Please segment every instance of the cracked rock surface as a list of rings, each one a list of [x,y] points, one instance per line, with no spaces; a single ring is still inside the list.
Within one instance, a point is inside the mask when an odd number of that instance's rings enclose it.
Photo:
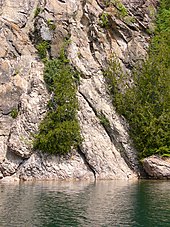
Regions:
[[[122,66],[125,71],[130,71],[137,62],[146,56],[150,37],[147,30],[152,29],[153,12],[156,10],[157,0],[151,0],[121,1],[127,8],[128,15],[123,18],[119,15],[115,6],[106,5],[104,0],[69,0],[65,1],[53,0],[0,0],[0,7],[0,121],[0,178],[31,180],[36,179],[44,180],[53,179],[57,180],[84,179],[126,179],[137,178],[139,171],[137,156],[128,134],[128,127],[124,119],[120,118],[115,111],[107,91],[103,74],[108,59],[115,53],[118,57]],[[68,49],[68,57],[72,65],[82,72],[78,91],[79,109],[78,116],[84,141],[78,151],[74,151],[65,157],[58,157],[33,150],[32,144],[33,136],[38,131],[38,126],[47,111],[46,105],[50,97],[43,79],[43,64],[39,58],[35,46],[39,40],[46,40],[51,42],[51,57],[57,57],[64,39],[70,37],[70,43]],[[100,123],[98,116],[99,111],[103,113],[110,123],[110,127],[107,131]],[[109,20],[109,27],[105,28],[101,26],[100,18],[103,12],[107,13]],[[49,21],[55,25],[52,30],[49,26]]]

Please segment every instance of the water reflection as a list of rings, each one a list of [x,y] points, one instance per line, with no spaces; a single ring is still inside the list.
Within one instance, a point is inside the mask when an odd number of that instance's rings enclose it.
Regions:
[[[96,183],[84,182],[72,182],[68,183],[60,182],[25,183],[17,184],[0,184],[0,226],[3,227],[37,226],[38,227],[43,226],[47,227],[80,226],[96,227],[101,226],[120,226],[124,227],[128,226],[132,227],[143,226],[149,227],[150,226],[170,226],[170,196],[169,192],[170,188],[170,182],[143,181],[139,182],[113,181],[101,181]]]
[[[135,217],[137,221],[135,226],[154,226],[158,227],[160,226],[165,227],[169,227],[170,225],[170,182],[168,181],[142,181],[137,185],[136,190],[136,202],[134,202]]]

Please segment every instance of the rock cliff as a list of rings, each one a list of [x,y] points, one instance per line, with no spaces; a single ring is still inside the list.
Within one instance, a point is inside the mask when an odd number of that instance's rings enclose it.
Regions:
[[[122,179],[137,178],[139,171],[137,156],[128,134],[128,127],[124,119],[117,115],[109,96],[103,75],[103,71],[107,65],[108,60],[113,54],[117,54],[124,71],[130,71],[137,62],[146,56],[150,38],[150,33],[153,28],[153,20],[157,3],[156,0],[128,0],[117,1],[93,0],[0,0],[0,120],[0,178],[29,180],[36,179],[114,179]],[[50,97],[43,79],[43,70],[44,66],[38,55],[36,48],[39,39],[49,41],[51,45],[51,50],[49,54],[52,58],[56,58],[63,44],[64,39],[69,37],[70,42],[68,49],[68,57],[71,63],[81,74],[80,83],[77,94],[79,102],[78,116],[81,128],[81,132],[84,139],[82,145],[78,151],[74,151],[65,157],[59,157],[41,153],[41,151],[33,150],[32,144],[33,136],[38,130],[38,126],[47,111],[46,106]],[[109,122],[109,131],[103,127],[98,116],[98,112],[102,112]]]

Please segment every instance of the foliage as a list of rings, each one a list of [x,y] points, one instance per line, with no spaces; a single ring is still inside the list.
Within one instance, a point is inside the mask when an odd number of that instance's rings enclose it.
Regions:
[[[104,3],[105,6],[108,7],[110,7],[108,6],[114,7],[114,11],[116,16],[120,19],[124,21],[125,23],[129,25],[133,23],[135,23],[136,20],[135,17],[130,16],[127,9],[121,1],[122,0],[105,0]],[[109,26],[112,15],[111,14],[107,12],[103,12],[100,16],[100,26],[104,28],[108,28]]]
[[[104,28],[107,28],[109,24],[109,14],[105,12],[103,12],[100,17],[100,26]]]
[[[78,103],[76,95],[77,88],[76,87],[77,76],[78,72],[77,72],[71,67],[67,58],[65,57],[64,50],[62,50],[59,58],[54,60],[50,60],[46,62],[45,66],[44,75],[44,79],[50,92],[52,93],[51,98],[48,104],[49,110],[45,118],[42,122],[39,127],[39,132],[36,138],[34,143],[34,147],[43,151],[55,154],[65,154],[69,152],[73,147],[77,147],[81,142],[80,130],[78,121],[76,116],[77,116]]]
[[[131,16],[128,16],[128,15],[124,17],[124,22],[129,25],[130,25],[136,22],[136,21],[135,17]]]
[[[43,40],[43,41],[39,43],[36,47],[36,48],[38,51],[39,56],[42,60],[45,59],[46,59],[49,48],[50,50],[50,45],[49,41]]]
[[[110,59],[109,66],[104,73],[105,78],[108,85],[108,90],[109,88],[110,93],[112,96],[113,104],[117,106],[118,109],[119,107],[119,111],[122,115],[123,109],[121,108],[124,108],[123,101],[123,95],[120,91],[125,87],[126,87],[126,80],[125,76],[122,71],[120,64],[115,55],[113,54],[112,58]]]
[[[123,76],[120,66],[114,57],[110,63],[110,67],[105,72],[106,79],[109,85],[109,88],[113,98],[113,102],[119,113],[123,115],[128,120],[130,127],[130,133],[138,150],[139,150],[141,158],[154,154],[158,154],[166,156],[170,155],[170,53],[170,20],[168,19],[170,14],[169,1],[163,0],[161,6],[157,20],[157,30],[150,47],[148,59],[144,62],[143,67],[133,72],[134,85],[130,86],[126,81],[127,81]],[[122,93],[122,87],[124,88]]]
[[[38,6],[35,10],[34,15],[34,17],[36,17],[40,14],[41,10],[40,6],[39,8]]]
[[[156,13],[156,9],[155,9],[154,5],[150,4],[149,6],[148,4],[147,10],[150,12],[148,12],[150,17],[151,17],[152,20],[155,20]]]
[[[17,118],[18,114],[18,109],[17,108],[13,108],[10,114],[12,118],[15,118],[13,119]]]
[[[127,9],[121,1],[122,0],[108,0],[106,1],[105,2],[106,7],[107,6],[111,6],[112,5],[116,7],[117,11],[117,15],[122,18],[125,18],[123,17],[128,16],[128,10]]]
[[[126,8],[121,2],[117,1],[116,6],[119,12],[119,15],[122,17],[124,17],[128,15],[128,12]]]
[[[50,30],[55,30],[56,28],[56,26],[51,20],[47,20],[47,24]]]

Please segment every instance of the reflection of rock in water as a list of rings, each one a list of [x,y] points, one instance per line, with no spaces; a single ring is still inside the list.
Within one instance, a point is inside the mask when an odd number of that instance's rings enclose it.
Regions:
[[[0,185],[0,194],[1,198],[0,205],[0,224],[5,223],[8,227],[12,222],[14,226],[22,226],[26,222],[27,226],[48,226],[51,224],[59,226],[86,226],[90,223],[90,226],[100,226],[103,224],[112,224],[114,223],[118,225],[124,222],[124,217],[120,214],[125,213],[126,207],[132,206],[132,202],[129,197],[130,193],[128,192],[135,190],[136,183],[119,181],[102,181],[98,183],[90,183],[82,181],[83,182],[68,182],[64,183],[48,182],[32,184],[32,183]],[[127,220],[126,221],[130,220],[130,217],[126,216]]]
[[[169,210],[170,196],[168,192],[170,189],[170,184],[166,181],[148,181],[150,180],[129,182],[127,181],[114,181],[100,181],[96,183],[88,183],[87,181],[71,182],[37,182],[35,183],[29,182],[18,184],[0,184],[0,226],[4,227],[9,226],[36,226],[38,227],[45,226],[100,226],[162,226],[169,227]]]
[[[147,5],[140,1],[123,1],[128,9],[129,17],[122,18],[116,14],[114,6],[105,8],[109,18],[109,29],[101,28],[100,17],[103,11],[104,1],[49,1],[38,1],[32,0],[26,1],[2,0],[0,3],[0,21],[1,29],[0,38],[1,42],[0,51],[0,120],[1,124],[0,129],[0,178],[12,176],[26,180],[39,179],[94,179],[94,171],[96,179],[123,179],[136,178],[136,172],[138,172],[138,164],[136,155],[127,132],[126,123],[118,117],[112,105],[106,90],[105,81],[102,73],[112,53],[116,53],[124,70],[130,70],[137,61],[144,58],[148,45],[149,37],[146,31],[152,20],[147,13]],[[46,111],[46,106],[50,98],[43,80],[43,64],[38,57],[37,52],[34,46],[41,40],[48,40],[51,44],[51,50],[48,54],[52,57],[57,57],[60,49],[63,45],[63,41],[66,37],[70,37],[70,43],[68,49],[68,57],[72,65],[81,72],[81,77],[78,95],[80,107],[78,115],[84,140],[80,152],[74,152],[65,158],[51,156],[32,151],[32,142],[34,133],[38,131],[38,125],[45,115]],[[102,112],[110,123],[110,127],[109,134],[101,124],[97,114]],[[136,5],[140,11],[140,15],[136,13]],[[15,113],[14,118],[12,118],[11,113]]]

